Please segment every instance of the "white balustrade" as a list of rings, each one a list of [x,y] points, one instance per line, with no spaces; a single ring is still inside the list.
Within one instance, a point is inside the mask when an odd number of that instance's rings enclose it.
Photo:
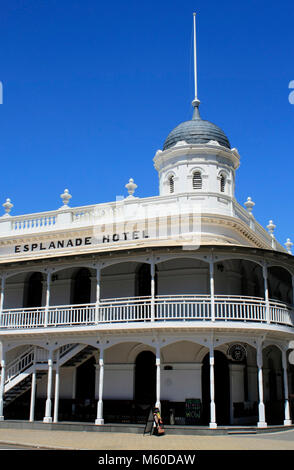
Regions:
[[[12,220],[12,231],[21,232],[32,232],[38,230],[47,230],[47,229],[55,226],[57,214],[55,213],[50,213],[48,214],[44,213],[39,215],[29,216],[31,215],[26,216],[14,217]]]
[[[144,322],[153,320],[151,316],[152,297],[134,297],[131,298],[102,299],[99,304],[70,305],[52,306],[48,308],[48,317],[47,326],[45,326],[45,307],[20,309],[4,309],[1,320],[0,329],[53,328],[61,326],[68,327],[94,325],[105,323],[132,322]],[[211,300],[209,295],[176,295],[174,296],[157,296],[154,300],[154,321],[211,321]],[[267,322],[266,311],[266,303],[264,299],[253,297],[215,295],[214,299],[215,313],[215,321]],[[285,303],[270,300],[270,323],[280,324],[288,326],[294,326],[294,311]]]
[[[72,214],[72,219],[73,223],[81,222],[86,221],[84,220],[90,221],[91,218],[94,217],[95,213],[95,206],[90,206],[92,207],[81,208],[73,209],[71,210]]]
[[[215,297],[215,319],[223,320],[228,321],[232,320],[255,321],[262,322],[266,321],[266,305],[265,301],[257,298],[251,297],[246,297],[232,296],[228,297],[220,295]]]
[[[21,309],[6,309],[4,314],[2,316],[1,321],[0,328],[32,328],[37,327],[44,326],[45,322],[45,307],[38,307],[40,308],[35,308],[29,309],[31,308]]]
[[[11,381],[15,376],[19,374],[25,370],[33,364],[34,356],[34,348],[31,347],[19,357],[9,364],[8,364],[6,372],[5,380],[5,384]]]

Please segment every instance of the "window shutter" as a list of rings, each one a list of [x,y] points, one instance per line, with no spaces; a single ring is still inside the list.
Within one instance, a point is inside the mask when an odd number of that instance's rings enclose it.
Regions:
[[[225,180],[225,176],[223,175],[221,175],[220,184],[220,190],[221,192],[225,192],[225,182],[226,182]]]
[[[174,193],[174,176],[170,176],[169,181],[169,185],[170,193]]]
[[[192,181],[193,189],[202,189],[202,177],[200,172],[198,171],[197,171],[193,173],[193,177]]]

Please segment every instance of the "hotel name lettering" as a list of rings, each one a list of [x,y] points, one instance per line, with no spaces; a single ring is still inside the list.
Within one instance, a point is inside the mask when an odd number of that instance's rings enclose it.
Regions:
[[[14,248],[14,253],[45,251],[66,248],[72,248],[82,246],[86,246],[98,244],[140,239],[145,238],[150,238],[146,231],[134,230],[136,231],[118,233],[103,235],[100,240],[95,239],[93,242],[93,237],[89,237],[77,238],[62,240],[57,240],[46,242],[35,243],[20,245],[16,245]]]

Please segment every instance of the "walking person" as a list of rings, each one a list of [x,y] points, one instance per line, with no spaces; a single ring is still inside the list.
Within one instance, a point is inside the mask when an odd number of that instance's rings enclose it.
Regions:
[[[158,408],[154,408],[153,413],[154,422],[154,426],[153,433],[156,435],[164,435],[165,433],[163,425],[163,421],[161,417],[160,412]]]

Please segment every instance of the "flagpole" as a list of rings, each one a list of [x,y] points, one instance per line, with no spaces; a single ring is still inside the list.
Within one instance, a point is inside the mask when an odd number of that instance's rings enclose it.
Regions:
[[[194,80],[195,92],[195,96],[192,102],[193,108],[194,106],[193,118],[191,119],[199,119],[200,117],[199,110],[199,106],[200,102],[198,98],[197,74],[197,60],[196,33],[196,14],[194,11],[193,15],[194,29]]]
[[[196,49],[197,51],[196,44],[196,14],[194,11],[193,15],[194,29],[194,77],[195,95],[195,100],[198,100],[198,96],[197,81],[197,60]]]

